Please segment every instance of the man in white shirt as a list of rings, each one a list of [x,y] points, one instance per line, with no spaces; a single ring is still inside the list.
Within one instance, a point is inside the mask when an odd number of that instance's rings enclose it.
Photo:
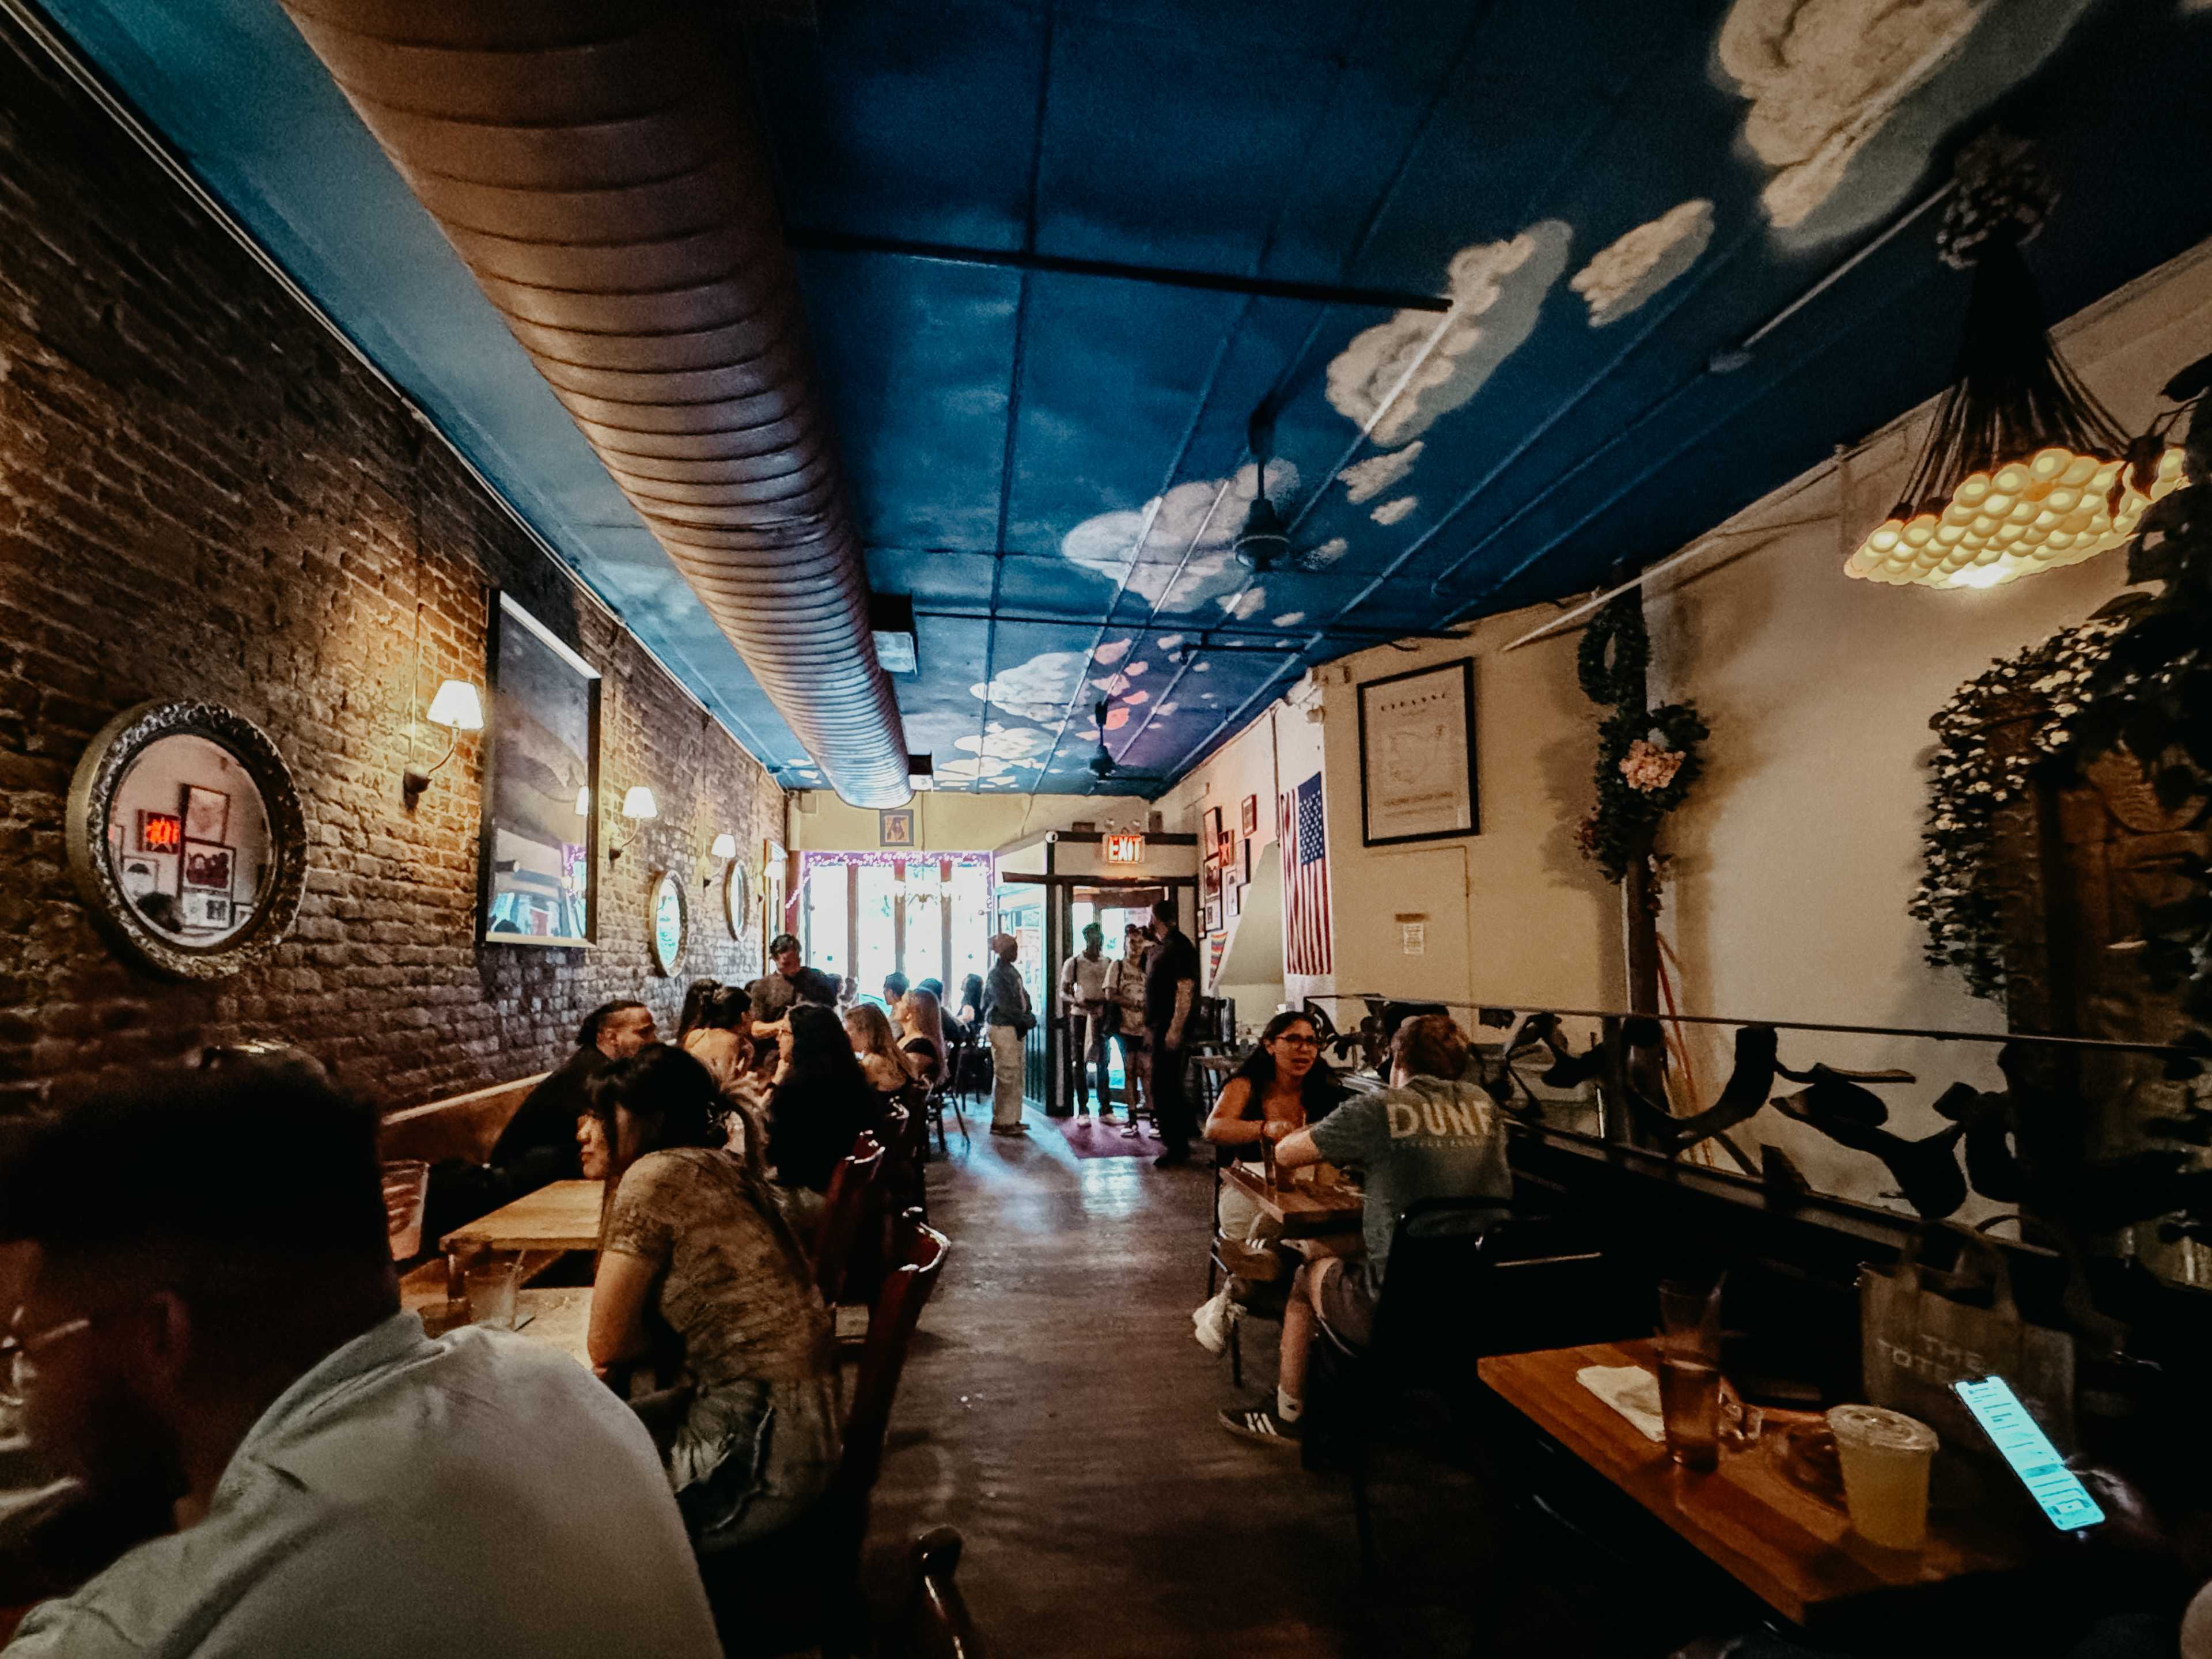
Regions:
[[[1106,1042],[1109,1003],[1108,980],[1112,963],[1103,953],[1103,927],[1094,922],[1082,929],[1083,948],[1066,959],[1060,975],[1060,998],[1066,1015],[1069,1056],[1073,1061],[1078,1096],[1077,1116],[1090,1115],[1090,1066],[1097,1064],[1101,1122],[1111,1118],[1113,1105]]]
[[[708,1659],[719,1653],[712,1619],[668,1482],[642,1424],[577,1362],[520,1336],[469,1328],[433,1341],[398,1304],[371,1115],[313,1083],[247,1068],[89,1103],[40,1129],[9,1171],[0,1218],[33,1260],[0,1370],[45,1457],[97,1489],[153,1478],[173,1498],[174,1530],[128,1550],[71,1595],[33,1609],[7,1650],[9,1657],[210,1659],[295,1654],[335,1659],[652,1655]]]

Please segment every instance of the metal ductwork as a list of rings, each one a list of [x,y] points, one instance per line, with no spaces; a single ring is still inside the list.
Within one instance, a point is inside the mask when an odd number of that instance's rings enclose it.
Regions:
[[[800,303],[776,210],[767,156],[728,46],[702,8],[672,0],[283,0],[286,9],[426,208],[436,219],[617,481],[842,797],[859,805],[896,805],[909,797],[907,750],[893,691],[873,650],[861,554],[805,349]]]

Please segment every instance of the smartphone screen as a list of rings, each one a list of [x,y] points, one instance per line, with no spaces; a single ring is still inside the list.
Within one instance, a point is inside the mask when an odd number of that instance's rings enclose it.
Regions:
[[[2059,1453],[2002,1377],[1993,1376],[1954,1383],[1954,1390],[2054,1526],[2071,1532],[2100,1524],[2106,1516],[2076,1477],[2065,1468]]]

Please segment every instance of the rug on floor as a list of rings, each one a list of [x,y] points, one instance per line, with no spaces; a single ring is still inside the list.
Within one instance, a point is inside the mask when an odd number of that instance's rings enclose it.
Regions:
[[[1145,1135],[1136,1138],[1124,1138],[1125,1121],[1120,1119],[1102,1127],[1095,1118],[1073,1116],[1049,1120],[1080,1158],[1156,1158],[1162,1148],[1147,1127]]]

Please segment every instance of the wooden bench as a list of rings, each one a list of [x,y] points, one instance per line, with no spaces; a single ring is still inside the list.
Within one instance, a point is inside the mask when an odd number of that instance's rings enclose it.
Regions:
[[[444,1158],[457,1158],[477,1163],[486,1162],[501,1132],[529,1092],[550,1073],[541,1073],[387,1114],[382,1121],[382,1157],[386,1160],[418,1159],[433,1164]]]

